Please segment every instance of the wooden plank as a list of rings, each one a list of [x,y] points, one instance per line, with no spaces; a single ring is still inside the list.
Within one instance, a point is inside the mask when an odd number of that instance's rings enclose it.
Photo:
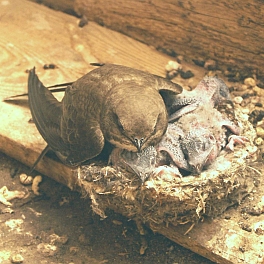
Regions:
[[[145,70],[160,75],[164,75],[164,66],[170,58],[145,45],[120,34],[91,23],[86,28],[78,28],[76,18],[23,0],[2,1],[0,12],[0,32],[1,36],[0,43],[0,55],[1,67],[0,72],[1,90],[0,95],[1,99],[6,96],[16,94],[26,90],[27,75],[24,71],[35,65],[42,81],[47,85],[74,80],[91,69],[89,62],[99,61],[117,63]],[[249,260],[256,264],[260,259],[263,252],[263,236],[257,236],[253,231],[249,237],[247,232],[241,229],[234,212],[232,212],[232,218],[227,221],[220,217],[210,222],[201,223],[186,236],[182,235],[190,226],[167,227],[151,225],[151,228],[180,244],[216,262],[223,263],[236,263],[240,260],[245,263]],[[13,105],[1,102],[0,150],[30,166],[35,160],[44,147],[45,143],[35,128],[34,124],[29,123],[30,113],[26,105]],[[39,165],[38,170],[52,178],[72,188],[79,188],[75,175],[76,171],[70,169],[48,158],[44,159]],[[225,243],[234,239],[234,232],[238,242],[248,239],[252,244],[247,243],[247,252],[242,254],[239,250],[240,243],[233,243],[234,248],[228,249]],[[200,80],[204,73],[190,66],[184,65],[195,72],[195,79],[180,82],[185,85],[196,80]],[[42,66],[46,63],[55,63],[58,68],[54,70],[43,70]],[[263,222],[263,214],[257,219]]]
[[[72,5],[72,9],[81,15],[85,15],[89,19],[114,30],[121,32],[133,38],[165,51],[182,55],[189,59],[201,59],[205,60],[209,58],[216,60],[221,68],[225,68],[228,66],[235,68],[245,69],[249,68],[255,70],[263,75],[264,71],[263,52],[263,42],[264,38],[263,23],[263,6],[260,1],[253,1],[247,0],[242,2],[222,0],[220,1],[216,0],[210,1],[206,0],[192,1],[173,1],[169,0],[161,1],[145,1],[113,0],[107,1],[107,5],[104,0],[76,0]],[[42,1],[50,6],[64,10],[68,3],[64,0],[58,0],[55,5],[51,0]]]

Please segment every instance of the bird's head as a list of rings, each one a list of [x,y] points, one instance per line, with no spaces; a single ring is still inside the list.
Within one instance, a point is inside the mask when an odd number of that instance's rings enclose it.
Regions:
[[[187,133],[181,140],[181,146],[184,153],[186,159],[190,167],[190,171],[195,173],[200,174],[205,166],[209,164],[209,160],[214,158],[217,145],[216,139],[212,133],[206,129],[198,128],[197,130]]]
[[[160,141],[166,130],[168,121],[167,120],[167,114],[165,106],[161,96],[157,93],[154,93],[151,97],[142,95],[142,93],[138,95],[132,92],[131,94],[124,96],[119,96],[117,100],[112,100],[110,104],[105,105],[105,110],[101,119],[102,120],[101,127],[106,140],[115,146],[124,149],[135,152],[139,152],[149,146],[155,145]]]

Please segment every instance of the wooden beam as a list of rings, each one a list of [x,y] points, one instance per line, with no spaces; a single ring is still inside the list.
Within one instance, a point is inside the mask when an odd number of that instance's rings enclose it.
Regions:
[[[263,6],[260,1],[253,1],[247,0],[242,2],[222,0],[215,0],[211,1],[205,0],[194,1],[190,2],[186,1],[178,1],[164,0],[166,1],[108,0],[106,5],[104,0],[77,0],[72,3],[72,9],[80,15],[84,15],[91,21],[95,21],[100,24],[112,29],[123,33],[135,39],[171,54],[177,54],[184,55],[188,60],[197,59],[207,60],[208,58],[216,60],[220,68],[225,69],[230,66],[235,69],[237,68],[245,70],[248,69],[264,74],[263,49],[264,33],[262,20]],[[56,1],[56,5],[50,0],[44,0],[43,2],[50,6],[64,10],[68,3],[64,0]]]

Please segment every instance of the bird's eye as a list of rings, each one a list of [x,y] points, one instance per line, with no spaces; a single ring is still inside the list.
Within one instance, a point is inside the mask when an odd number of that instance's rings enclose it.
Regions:
[[[212,142],[214,140],[214,136],[212,135],[210,135],[209,138]]]

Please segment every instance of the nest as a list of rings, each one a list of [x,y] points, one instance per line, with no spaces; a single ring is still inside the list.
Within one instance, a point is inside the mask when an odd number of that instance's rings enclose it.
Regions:
[[[105,210],[109,208],[126,216],[131,219],[150,224],[155,224],[170,223],[174,225],[183,224],[190,222],[194,223],[202,217],[207,216],[214,217],[220,214],[230,206],[238,203],[247,195],[251,192],[254,187],[254,179],[256,174],[253,168],[248,165],[248,160],[255,153],[257,149],[252,143],[256,135],[255,131],[245,116],[238,110],[236,110],[237,119],[243,128],[242,135],[247,137],[250,141],[244,146],[236,146],[234,152],[222,151],[214,163],[206,170],[199,175],[180,178],[167,175],[151,177],[144,183],[134,174],[126,171],[120,168],[114,168],[102,162],[93,163],[80,167],[78,171],[78,183],[84,195],[91,198],[93,211],[105,219]]]

